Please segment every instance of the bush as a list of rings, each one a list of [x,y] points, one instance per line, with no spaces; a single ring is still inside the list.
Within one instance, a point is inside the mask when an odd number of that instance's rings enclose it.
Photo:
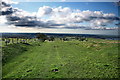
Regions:
[[[44,42],[47,38],[47,36],[45,34],[39,33],[36,35],[36,39],[37,37],[39,41]]]
[[[3,65],[6,63],[11,59],[21,54],[25,51],[27,51],[27,45],[23,44],[13,44],[9,45],[7,47],[3,47],[2,49],[3,53],[2,51],[3,55],[2,53],[2,59]]]

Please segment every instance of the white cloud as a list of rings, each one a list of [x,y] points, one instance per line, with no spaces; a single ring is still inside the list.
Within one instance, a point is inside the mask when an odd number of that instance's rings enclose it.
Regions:
[[[67,7],[63,8],[61,6],[56,8],[52,8],[48,6],[42,6],[44,7],[40,7],[37,14],[38,17],[42,17],[46,15],[51,15],[63,17],[69,14],[67,13],[70,13],[71,11],[71,9]]]
[[[36,12],[32,12],[32,13],[25,11],[24,10],[15,8],[15,9],[19,10],[15,12],[11,15],[13,16],[26,17],[27,16],[32,17],[36,16]]]
[[[2,25],[6,23],[7,21],[6,16],[0,16],[0,25]]]
[[[52,8],[54,7],[46,6],[40,7],[38,10],[38,12],[32,12],[32,13],[22,10],[23,9],[14,8],[11,6],[4,6],[2,9],[4,15],[6,15],[8,19],[8,23],[16,25],[20,25],[25,27],[37,27],[50,28],[54,27],[53,28],[57,27],[56,28],[73,27],[80,27],[97,28],[95,27],[100,28],[102,28],[108,24],[112,23],[116,20],[119,20],[120,18],[116,17],[114,14],[110,13],[104,13],[101,11],[92,11],[88,10],[82,11],[78,9],[72,9],[68,7],[61,7],[63,6],[56,7]],[[82,22],[86,22],[90,23],[88,24],[89,26],[80,25],[79,23],[84,23]],[[13,3],[8,1],[10,0],[5,0],[6,3]],[[9,11],[9,15],[8,13]]]
[[[40,7],[37,13],[37,17],[41,17],[45,15],[51,14],[52,12],[52,8],[51,8],[48,6],[42,6],[44,7]]]
[[[64,7],[64,8],[60,6],[61,7],[52,8],[48,6],[42,6],[44,7],[40,7],[38,11],[38,14],[37,15],[41,17],[41,18],[45,16],[45,15],[49,15],[50,16],[46,19],[49,21],[50,20],[56,21],[55,22],[60,24],[75,23],[90,22],[91,22],[90,25],[92,22],[92,26],[104,26],[108,24],[109,23],[113,22],[115,20],[109,19],[107,18],[111,18],[115,17],[115,15],[111,13],[104,13],[101,11],[91,11],[87,10],[83,11],[79,10],[73,10],[67,7]]]
[[[38,12],[32,12],[32,13],[25,11],[21,9],[15,8],[12,7],[11,4],[15,4],[17,3],[10,0],[1,0],[7,3],[7,5],[9,4],[9,6],[4,6],[3,5],[1,11],[5,12],[7,11],[11,12],[10,14],[2,16],[1,14],[0,19],[0,32],[45,32],[54,33],[52,32],[59,33],[81,33],[85,34],[88,33],[89,34],[94,33],[92,34],[99,33],[105,33],[103,32],[99,32],[104,30],[84,30],[87,29],[119,29],[116,27],[112,27],[112,28],[104,26],[105,25],[112,23],[115,21],[115,16],[118,19],[114,14],[110,13],[104,13],[101,11],[90,11],[88,10],[82,11],[78,9],[76,9],[74,10],[68,7],[61,7],[63,6],[57,7],[53,7],[55,8],[48,6],[44,6],[39,8]],[[20,20],[13,21],[11,20],[7,20],[8,17],[14,17],[10,19],[16,19],[20,18]],[[24,25],[25,26],[16,26],[16,22],[17,23]],[[113,34],[113,32],[109,32],[104,34],[109,34],[109,33]],[[81,24],[85,22],[89,23],[87,24]],[[9,23],[10,21],[11,25],[10,24],[6,24],[4,23]],[[39,18],[34,18],[37,16]],[[111,30],[107,30],[105,31],[109,31]],[[30,25],[32,24],[33,26]],[[10,10],[12,11],[9,11]],[[117,34],[117,31],[116,32]]]
[[[4,2],[8,4],[18,4],[20,2],[16,2],[12,0],[2,0],[2,2]]]
[[[62,0],[60,1],[65,2],[67,0]]]

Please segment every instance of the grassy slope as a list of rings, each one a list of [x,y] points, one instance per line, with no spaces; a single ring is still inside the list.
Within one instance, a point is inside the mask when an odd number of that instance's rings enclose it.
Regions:
[[[86,42],[75,41],[63,42],[57,41],[53,42],[49,42],[41,43],[41,45],[38,45],[38,43],[31,43],[32,46],[26,46],[28,50],[23,52],[18,56],[13,57],[8,60],[10,61],[6,63],[3,67],[3,78],[91,78],[95,77],[100,78],[116,78],[118,77],[118,73],[117,69],[118,69],[117,63],[118,59],[118,46],[117,44],[109,43],[97,43],[91,41],[97,41],[99,40],[90,39],[90,41]],[[58,72],[53,72],[52,70],[54,69],[58,69]]]

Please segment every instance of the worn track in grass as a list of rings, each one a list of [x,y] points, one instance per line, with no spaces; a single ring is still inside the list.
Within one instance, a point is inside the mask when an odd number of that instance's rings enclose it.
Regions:
[[[60,41],[48,42],[41,43],[37,43],[33,42],[30,46],[26,46],[28,50],[24,52],[20,55],[13,57],[12,59],[10,58],[9,62],[4,65],[3,68],[3,78],[95,78],[118,78],[118,44],[112,44],[92,42],[94,39],[92,40],[87,42],[73,41],[64,42]]]

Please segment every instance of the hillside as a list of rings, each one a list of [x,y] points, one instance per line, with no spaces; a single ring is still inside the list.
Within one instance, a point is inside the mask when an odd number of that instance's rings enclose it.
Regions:
[[[11,44],[5,47],[3,47],[3,59],[5,58],[3,65],[3,78],[118,78],[118,68],[119,70],[118,63],[118,43],[112,43],[116,41],[112,40],[96,39],[89,38],[88,41],[76,41],[78,40],[70,41],[61,41],[57,40],[52,42],[47,41],[42,43],[38,42],[32,42],[28,44],[21,44],[23,43],[17,44]]]

